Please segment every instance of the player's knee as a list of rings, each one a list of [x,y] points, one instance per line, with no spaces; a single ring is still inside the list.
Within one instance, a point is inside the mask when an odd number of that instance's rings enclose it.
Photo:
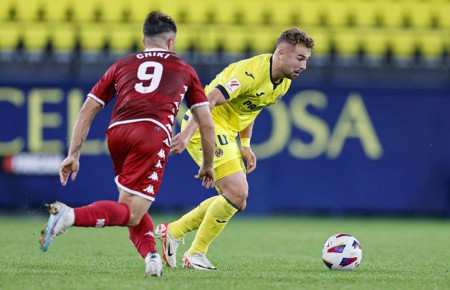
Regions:
[[[140,222],[141,218],[142,220],[142,215],[138,215],[132,212],[130,212],[130,216],[129,221],[127,225],[127,226],[132,227],[133,227],[137,226]]]
[[[245,203],[246,200],[248,196],[248,192],[249,190],[247,182],[246,184],[241,186],[240,188],[236,189],[234,193],[238,198],[240,201],[240,203]]]
[[[238,211],[243,211],[245,208],[246,204],[246,200],[248,196],[248,191],[241,191],[243,192],[235,193],[233,194],[231,199],[229,200],[240,210]]]
[[[241,203],[243,203],[245,207],[247,196],[248,198],[248,191],[246,191],[242,193],[240,197],[241,201]]]
[[[239,212],[241,212],[245,210],[246,206],[246,200],[244,200],[244,202],[240,205],[239,210]]]
[[[230,203],[232,203],[237,209],[242,210],[245,208],[246,200],[248,196],[248,185],[244,177],[243,179],[232,180],[227,180],[227,182],[223,182],[219,185],[220,191]]]

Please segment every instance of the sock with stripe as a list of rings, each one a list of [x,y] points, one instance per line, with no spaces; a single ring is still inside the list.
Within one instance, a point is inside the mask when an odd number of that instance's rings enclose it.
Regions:
[[[179,239],[185,236],[186,233],[194,230],[198,229],[203,220],[206,212],[209,207],[219,196],[218,195],[212,197],[205,200],[198,206],[186,214],[176,221],[170,223],[169,231],[170,235],[176,239]]]
[[[231,219],[238,210],[236,206],[230,202],[223,196],[221,195],[213,201],[206,211],[203,221],[199,227],[197,233],[193,242],[187,253],[191,255],[197,253],[207,253],[209,246],[225,227],[230,219]]]
[[[80,208],[74,208],[74,213],[75,217],[73,226],[86,227],[95,227],[118,226],[125,226],[128,224],[130,216],[130,210],[128,206],[124,203],[117,202],[113,201],[97,201],[88,206],[78,207]]]

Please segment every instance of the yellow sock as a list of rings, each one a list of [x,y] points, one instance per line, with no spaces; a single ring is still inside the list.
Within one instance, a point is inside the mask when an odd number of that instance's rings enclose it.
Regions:
[[[220,197],[215,199],[206,212],[202,222],[200,226],[193,242],[189,250],[188,249],[188,254],[203,253],[207,252],[209,246],[213,241],[221,232],[225,227],[234,214],[239,210],[221,195]]]
[[[218,195],[212,197],[205,200],[198,206],[186,214],[176,221],[170,223],[169,231],[170,235],[176,239],[182,238],[188,232],[198,229],[204,217],[207,210],[213,201],[219,197]]]

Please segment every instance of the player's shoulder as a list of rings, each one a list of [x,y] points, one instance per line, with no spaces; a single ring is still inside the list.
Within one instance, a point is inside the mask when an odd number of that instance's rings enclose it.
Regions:
[[[184,59],[180,56],[172,52],[167,60],[170,62],[174,63],[178,70],[183,70],[196,74],[196,73],[193,67]]]
[[[245,71],[251,73],[249,72],[256,74],[263,71],[265,67],[269,67],[270,66],[270,62],[271,54],[263,54],[239,61],[234,64],[235,68],[236,69],[245,72]]]
[[[243,66],[252,67],[259,67],[270,63],[270,59],[272,55],[273,54],[260,54],[247,59],[245,59],[239,62],[238,63]]]
[[[242,75],[242,79],[248,82],[259,82],[267,77],[264,77],[269,73],[270,67],[270,62],[271,54],[261,54],[244,60],[239,64],[238,63],[240,74],[238,75]]]

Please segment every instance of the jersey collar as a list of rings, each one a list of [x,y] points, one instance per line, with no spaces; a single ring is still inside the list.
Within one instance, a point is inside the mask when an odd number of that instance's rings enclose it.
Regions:
[[[144,52],[155,51],[168,51],[168,50],[161,48],[148,48],[144,50]]]
[[[276,89],[278,85],[282,84],[282,83],[284,79],[285,78],[282,78],[279,84],[277,84],[273,81],[272,74],[272,70],[273,54],[270,58],[270,64],[269,71],[271,83],[273,84],[273,90],[275,90]]]

